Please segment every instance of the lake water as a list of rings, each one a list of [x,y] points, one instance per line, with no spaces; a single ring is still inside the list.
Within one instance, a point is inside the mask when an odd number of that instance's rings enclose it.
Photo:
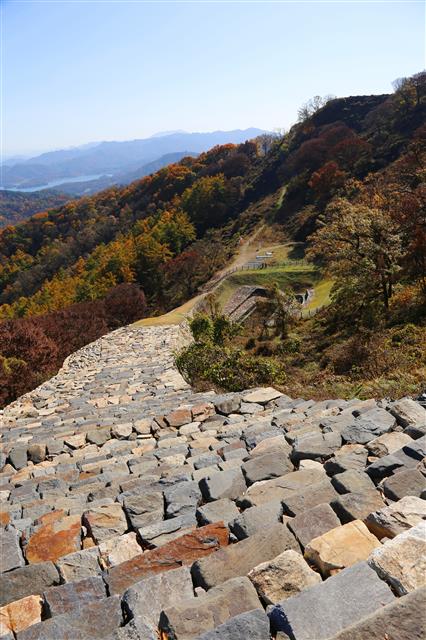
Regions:
[[[40,191],[46,189],[53,188],[56,186],[67,183],[86,182],[98,179],[106,174],[98,174],[96,175],[90,175],[80,176],[73,178],[67,177],[59,178],[55,180],[49,182],[41,186],[22,188],[16,187],[12,188],[0,187],[0,190],[5,190],[17,192],[33,192]]]

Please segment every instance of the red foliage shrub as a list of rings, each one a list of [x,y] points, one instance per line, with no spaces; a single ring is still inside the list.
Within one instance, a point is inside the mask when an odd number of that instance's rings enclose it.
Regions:
[[[0,326],[0,405],[11,401],[22,394],[38,385],[45,377],[54,372],[58,351],[54,341],[47,337],[43,330],[34,319],[19,319],[3,322]]]
[[[144,293],[137,285],[129,283],[123,283],[109,290],[104,300],[104,304],[106,319],[108,326],[113,329],[133,322],[143,317],[146,311],[146,301]]]
[[[330,160],[317,171],[313,173],[308,184],[313,190],[318,198],[318,199],[327,198],[343,185],[346,176],[345,172],[340,170],[336,162]]]

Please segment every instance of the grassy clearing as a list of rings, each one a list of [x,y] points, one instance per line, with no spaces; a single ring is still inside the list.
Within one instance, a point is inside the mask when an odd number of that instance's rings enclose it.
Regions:
[[[226,280],[221,283],[216,291],[217,299],[222,308],[238,288],[244,285],[257,286],[266,286],[271,285],[276,282],[282,290],[289,286],[296,291],[302,291],[304,288],[313,287],[320,277],[319,272],[311,265],[289,265],[281,267],[273,267],[260,270],[250,270],[238,272],[230,275]]]
[[[331,290],[334,283],[333,280],[325,279],[317,283],[314,288],[314,295],[308,303],[304,308],[305,313],[327,305],[331,302],[330,296]]]
[[[180,324],[185,319],[196,303],[203,297],[200,295],[193,298],[177,308],[163,315],[149,318],[145,318],[134,323],[134,326],[154,326],[176,324]]]

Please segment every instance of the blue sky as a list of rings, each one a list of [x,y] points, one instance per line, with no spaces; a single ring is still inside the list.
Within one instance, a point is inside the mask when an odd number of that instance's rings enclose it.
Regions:
[[[296,120],[298,106],[314,95],[334,94],[338,96],[390,92],[392,79],[420,71],[425,65],[424,21],[425,7],[423,2],[267,2],[125,2],[67,1],[59,2],[21,2],[17,0],[3,0],[3,62],[2,66],[3,154],[32,152],[81,144],[91,141],[141,138],[163,130],[207,131],[255,126],[264,128],[287,127]]]

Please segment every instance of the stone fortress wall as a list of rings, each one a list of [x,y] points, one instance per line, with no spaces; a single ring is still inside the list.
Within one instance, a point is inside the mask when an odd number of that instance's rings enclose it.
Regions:
[[[184,325],[118,329],[71,355],[57,375],[4,409],[2,415],[0,466],[0,638],[11,640],[195,640],[263,640],[288,638],[298,640],[419,639],[425,637],[426,547],[426,409],[408,397],[396,402],[333,399],[319,402],[290,398],[270,387],[231,394],[194,393],[175,368],[173,352],[190,339]]]

